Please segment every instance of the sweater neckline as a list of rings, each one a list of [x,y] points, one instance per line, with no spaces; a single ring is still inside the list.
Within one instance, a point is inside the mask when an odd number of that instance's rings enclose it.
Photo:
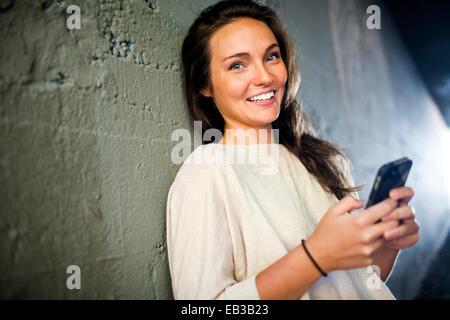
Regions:
[[[220,146],[226,148],[253,148],[258,147],[277,146],[283,146],[282,144],[276,143],[267,143],[249,144],[238,144],[240,145],[232,144],[224,144],[216,142],[208,143],[211,145],[215,145]]]
[[[224,154],[231,157],[238,155],[246,157],[251,157],[252,155],[261,161],[265,161],[278,162],[279,157],[282,152],[281,149],[285,148],[284,145],[277,143],[264,143],[258,144],[240,145],[224,144],[213,142],[203,146],[205,147],[209,145],[217,150],[219,154]]]
[[[229,152],[230,151],[239,153],[242,152],[263,151],[261,150],[266,151],[270,154],[274,152],[278,152],[279,149],[284,147],[284,145],[283,144],[275,143],[265,143],[253,144],[243,145],[227,144],[223,144],[215,142],[211,143],[207,145],[213,145],[225,152]]]

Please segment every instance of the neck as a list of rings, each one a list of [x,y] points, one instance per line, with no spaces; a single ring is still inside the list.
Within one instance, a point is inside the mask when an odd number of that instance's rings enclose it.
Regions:
[[[274,130],[271,124],[268,124],[267,126],[259,128],[232,128],[225,126],[224,134],[222,138],[218,143],[224,144],[239,145],[265,144],[270,144],[275,143],[277,139],[274,135]]]

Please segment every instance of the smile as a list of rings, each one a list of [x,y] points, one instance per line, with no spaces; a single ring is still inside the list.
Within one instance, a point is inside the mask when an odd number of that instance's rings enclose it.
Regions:
[[[272,89],[271,91],[246,99],[253,104],[260,106],[269,106],[273,105],[276,101],[275,94],[275,90]]]
[[[247,99],[249,101],[251,101],[262,102],[271,100],[275,95],[275,90],[272,89],[272,90],[266,93],[261,94]]]

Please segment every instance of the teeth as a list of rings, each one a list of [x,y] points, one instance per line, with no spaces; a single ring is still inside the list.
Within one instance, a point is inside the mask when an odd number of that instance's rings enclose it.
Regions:
[[[274,91],[271,91],[271,92],[264,94],[253,97],[248,99],[248,100],[253,101],[263,101],[270,100],[273,96],[274,98]]]

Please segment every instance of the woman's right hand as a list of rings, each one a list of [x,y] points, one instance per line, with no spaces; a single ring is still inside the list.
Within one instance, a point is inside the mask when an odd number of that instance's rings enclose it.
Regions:
[[[312,235],[306,241],[306,246],[314,259],[323,270],[327,273],[334,270],[352,269],[372,265],[373,261],[372,256],[375,251],[382,246],[385,240],[383,238],[383,232],[398,226],[398,220],[374,223],[391,212],[397,207],[398,201],[389,198],[359,213],[350,215],[346,213],[354,209],[359,209],[364,205],[364,201],[360,201],[348,195],[330,208],[323,217],[318,224]]]

